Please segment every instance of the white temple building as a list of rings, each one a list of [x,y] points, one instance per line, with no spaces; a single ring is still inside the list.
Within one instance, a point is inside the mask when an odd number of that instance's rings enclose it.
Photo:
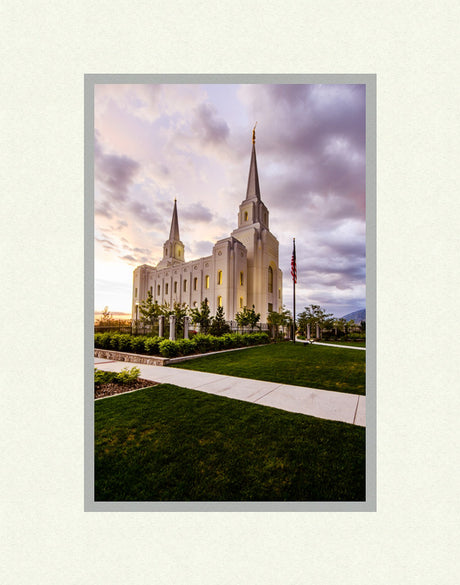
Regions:
[[[134,270],[133,281],[132,318],[139,319],[139,305],[147,298],[148,290],[159,304],[167,303],[172,307],[174,302],[185,303],[190,307],[198,307],[206,297],[213,316],[219,306],[223,306],[226,320],[234,320],[236,313],[246,306],[261,314],[261,322],[267,322],[268,311],[278,311],[282,305],[282,272],[279,268],[279,242],[269,229],[269,213],[261,198],[255,148],[255,131],[253,131],[253,142],[246,196],[239,207],[238,226],[227,238],[217,241],[210,256],[185,262],[184,245],[180,239],[177,203],[175,199],[169,237],[163,245],[163,258],[155,267],[144,264]]]

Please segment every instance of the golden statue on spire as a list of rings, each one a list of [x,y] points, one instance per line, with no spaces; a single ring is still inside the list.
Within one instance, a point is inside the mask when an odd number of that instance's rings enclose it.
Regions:
[[[255,143],[255,129],[257,125],[257,120],[253,129],[253,136],[252,141],[254,145]]]

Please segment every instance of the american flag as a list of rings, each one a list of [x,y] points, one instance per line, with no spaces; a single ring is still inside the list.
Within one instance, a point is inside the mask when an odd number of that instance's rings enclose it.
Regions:
[[[291,273],[293,280],[294,283],[297,283],[297,275],[296,258],[295,243],[295,239],[294,237],[293,244],[293,250],[291,262]]]

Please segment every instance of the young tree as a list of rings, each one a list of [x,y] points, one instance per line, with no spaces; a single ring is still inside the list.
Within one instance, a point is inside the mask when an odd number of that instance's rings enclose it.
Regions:
[[[330,325],[332,314],[328,314],[318,305],[311,304],[309,307],[305,307],[304,311],[298,315],[297,324],[299,332],[306,336],[307,330],[307,325],[310,324],[311,335],[315,333],[316,324],[322,327]]]
[[[152,293],[148,291],[146,299],[141,303],[139,307],[139,311],[141,315],[141,322],[145,325],[154,326],[157,318],[160,314],[160,306],[156,300],[154,303]]]
[[[108,306],[105,306],[102,314],[98,323],[98,325],[101,325],[108,326],[112,324],[113,320],[112,314],[108,311]]]
[[[200,309],[194,308],[192,309],[190,314],[192,322],[200,325],[200,331],[203,333],[207,333],[209,329],[211,323],[210,310],[207,298],[202,301]]]
[[[218,306],[215,317],[212,317],[211,327],[210,328],[210,333],[216,336],[220,336],[230,332],[230,327],[225,320],[225,316],[224,311],[222,306]]]
[[[336,331],[336,337],[340,337],[343,334],[345,334],[346,328],[346,321],[342,316],[342,318],[334,320],[333,325]]]
[[[290,311],[285,309],[284,304],[278,312],[272,311],[269,312],[267,319],[268,324],[272,327],[275,341],[279,339],[282,334],[279,330],[280,327],[284,327],[289,326],[292,319]]]
[[[172,314],[174,314],[176,319],[176,333],[177,337],[182,337],[184,332],[184,317],[188,315],[189,310],[188,306],[184,303],[179,303],[175,301],[173,306],[173,310]]]
[[[255,327],[260,320],[260,313],[256,313],[254,305],[253,304],[252,309],[248,309],[247,307],[243,307],[243,310],[235,315],[235,319],[240,327],[243,327],[249,325],[251,326],[251,331]]]

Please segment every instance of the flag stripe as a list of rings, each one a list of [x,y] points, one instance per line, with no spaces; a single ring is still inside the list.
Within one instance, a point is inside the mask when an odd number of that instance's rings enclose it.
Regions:
[[[293,280],[294,283],[297,283],[297,275],[296,256],[295,246],[295,242],[294,240],[293,247],[293,252],[291,262],[291,273]]]

